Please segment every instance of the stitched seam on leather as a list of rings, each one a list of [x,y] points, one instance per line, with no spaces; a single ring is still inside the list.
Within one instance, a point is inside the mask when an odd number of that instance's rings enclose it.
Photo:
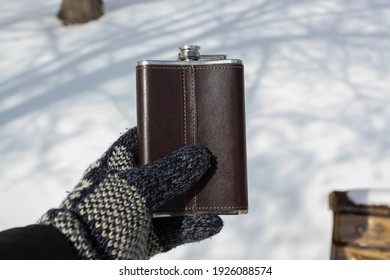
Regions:
[[[186,88],[185,77],[186,79],[185,73],[185,69],[183,68],[181,68],[182,72],[182,81],[183,99],[183,110],[184,128],[184,143],[186,146],[187,142],[187,113],[186,96]]]
[[[247,209],[247,207],[245,206],[240,206],[232,207],[234,206],[230,207],[229,206],[225,207],[200,207],[197,209],[201,209],[199,210],[204,209],[228,209],[226,210],[233,209]]]
[[[195,71],[194,67],[191,67],[191,88],[192,92],[191,96],[192,110],[192,123],[193,143],[197,143],[197,115],[196,117],[197,111],[196,97],[195,78]],[[192,208],[195,210],[197,207],[197,184],[195,184],[194,189],[194,199]]]
[[[220,209],[230,210],[241,209],[245,210],[249,208],[246,206],[229,206],[223,207],[225,206],[219,206],[221,207],[215,206],[217,207],[199,207],[196,209],[201,210],[205,210],[210,209],[210,210],[214,209],[218,210],[218,209],[222,210]],[[180,207],[176,207],[178,208],[164,208],[163,211],[180,210],[194,210],[193,207],[184,207],[186,208]]]
[[[237,65],[233,65],[231,66],[206,66],[196,67],[197,70],[212,69],[230,69],[234,68],[241,69],[244,67],[242,66]]]
[[[192,121],[193,139],[193,143],[197,143],[197,111],[196,96],[195,77],[195,70],[192,66],[191,72],[192,70],[192,75],[191,79],[192,79],[191,83],[192,87],[192,103],[193,117]]]

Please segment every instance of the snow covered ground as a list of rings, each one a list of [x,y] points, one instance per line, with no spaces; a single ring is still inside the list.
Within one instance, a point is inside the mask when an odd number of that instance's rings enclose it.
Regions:
[[[109,145],[126,129],[135,126],[135,62],[144,59],[174,59],[177,47],[184,43],[199,44],[206,53],[226,53],[232,58],[241,58],[245,62],[250,211],[249,215],[224,217],[225,227],[219,235],[202,243],[184,246],[156,258],[163,259],[329,259],[332,223],[327,197],[332,190],[371,188],[390,188],[390,2],[385,0],[327,1],[282,0],[166,1],[106,0],[106,15],[97,21],[78,26],[63,27],[55,17],[61,0],[0,0],[0,230],[33,223],[49,208],[57,206],[78,181],[86,167],[104,152]]]

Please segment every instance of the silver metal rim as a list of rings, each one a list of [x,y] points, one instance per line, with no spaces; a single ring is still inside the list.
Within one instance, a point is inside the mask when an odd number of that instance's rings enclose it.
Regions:
[[[243,64],[242,60],[238,59],[227,59],[225,60],[207,60],[187,61],[173,61],[153,60],[146,60],[138,61],[137,64],[138,66],[155,65],[203,65],[224,64],[237,64],[241,65]]]

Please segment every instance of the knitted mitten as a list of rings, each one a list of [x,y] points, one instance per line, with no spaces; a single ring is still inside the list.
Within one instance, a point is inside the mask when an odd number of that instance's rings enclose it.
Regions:
[[[184,192],[200,179],[209,167],[210,163],[210,154],[203,148],[196,145],[185,146],[162,159],[139,168],[136,164],[136,156],[137,144],[135,127],[123,135],[112,145],[104,155],[87,169],[82,179],[57,209],[50,210],[40,219],[39,223],[53,226],[70,242],[80,259],[148,259],[157,253],[167,251],[181,244],[203,240],[216,234],[221,230],[223,224],[221,219],[216,215],[206,214],[180,217],[158,218],[152,218],[152,212],[169,199]]]

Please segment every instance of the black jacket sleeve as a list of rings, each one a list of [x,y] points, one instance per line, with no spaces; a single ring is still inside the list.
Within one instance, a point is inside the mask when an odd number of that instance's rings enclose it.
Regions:
[[[73,251],[73,249],[66,239],[54,228],[44,225],[31,225],[26,227],[14,228],[0,232],[0,259],[3,260],[47,260],[54,259],[58,260],[77,259],[77,257]]]

